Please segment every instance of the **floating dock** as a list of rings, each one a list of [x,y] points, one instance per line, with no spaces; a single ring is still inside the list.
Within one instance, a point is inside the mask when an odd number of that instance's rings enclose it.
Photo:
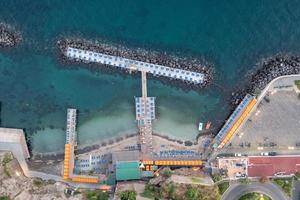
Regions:
[[[214,140],[213,148],[223,148],[223,147],[232,137],[249,113],[253,108],[255,105],[257,101],[255,97],[250,95],[251,94],[247,94],[242,101],[234,111],[230,117],[228,119],[225,124],[222,128],[217,135]]]
[[[69,47],[68,46],[65,55],[72,59],[84,60],[82,61],[98,63],[129,70],[134,71],[144,71],[151,74],[155,76],[161,76],[184,81],[190,82],[196,84],[202,84],[204,81],[204,74],[175,68],[159,65],[139,61],[125,58],[116,56],[109,55],[81,49]]]

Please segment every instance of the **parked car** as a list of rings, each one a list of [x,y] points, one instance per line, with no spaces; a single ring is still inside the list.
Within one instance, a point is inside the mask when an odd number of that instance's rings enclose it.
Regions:
[[[243,155],[240,153],[235,153],[235,157],[241,157]]]
[[[269,155],[272,156],[276,156],[278,154],[275,152],[269,152]]]
[[[263,156],[269,156],[269,152],[261,152],[260,155]]]

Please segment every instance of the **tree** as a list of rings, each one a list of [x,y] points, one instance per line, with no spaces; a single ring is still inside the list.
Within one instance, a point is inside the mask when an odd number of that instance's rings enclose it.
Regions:
[[[123,200],[136,200],[137,192],[133,190],[126,190],[119,193],[119,195],[120,199]]]
[[[186,192],[185,193],[186,198],[189,200],[197,200],[201,199],[201,195],[199,191],[195,188],[193,188],[193,187],[189,185]]]
[[[170,182],[168,185],[168,197],[172,199],[174,198],[175,186],[173,182]]]
[[[90,190],[92,191],[88,191],[85,193],[86,199],[91,200],[108,200],[109,198],[109,194],[106,192],[105,192],[98,190]]]
[[[265,183],[269,181],[267,180],[269,180],[267,176],[262,176],[261,178],[260,176],[260,181],[259,179],[260,183]]]

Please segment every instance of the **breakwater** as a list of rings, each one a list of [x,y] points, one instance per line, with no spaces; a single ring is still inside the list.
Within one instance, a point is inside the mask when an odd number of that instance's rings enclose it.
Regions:
[[[103,42],[96,41],[94,42],[84,40],[76,39],[64,39],[57,42],[57,43],[61,53],[63,61],[71,62],[69,61],[82,62],[87,63],[92,65],[99,65],[99,63],[92,63],[87,60],[80,59],[67,57],[66,54],[68,48],[73,48],[114,56],[152,64],[156,65],[167,66],[176,69],[184,70],[188,71],[192,73],[196,73],[203,74],[203,81],[199,82],[194,82],[187,80],[180,80],[173,77],[168,77],[157,74],[148,74],[152,77],[159,76],[159,79],[165,82],[171,82],[175,84],[184,88],[194,89],[201,88],[205,87],[211,83],[213,75],[213,71],[212,67],[209,67],[208,64],[204,65],[203,62],[196,58],[182,58],[167,54],[154,51],[149,51],[142,49],[131,49],[120,45],[110,44]],[[116,70],[106,64],[100,64],[105,69],[111,72]],[[129,73],[130,69],[123,67],[121,70]],[[119,67],[117,70],[121,71]]]
[[[1,23],[0,24],[0,47],[13,47],[17,45],[22,39],[20,32],[18,32],[11,26],[7,24]]]
[[[281,76],[285,75],[300,74],[300,56],[296,55],[276,55],[276,56],[264,59],[259,63],[257,64],[258,70],[254,73],[250,75],[250,79],[246,85],[246,88],[240,89],[236,92],[232,94],[231,104],[234,105],[238,104],[247,92],[251,94],[256,95],[262,90],[274,79]]]

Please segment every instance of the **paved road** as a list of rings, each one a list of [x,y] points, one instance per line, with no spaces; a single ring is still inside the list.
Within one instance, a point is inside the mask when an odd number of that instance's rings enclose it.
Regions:
[[[293,188],[292,199],[295,200],[300,200],[300,182],[296,180],[293,180]]]
[[[223,200],[237,200],[243,195],[247,193],[254,192],[259,192],[267,195],[273,199],[271,200],[287,200],[289,199],[278,186],[272,183],[264,183],[264,184],[257,182],[253,182],[250,184],[244,184],[236,183],[230,186],[227,191],[223,194],[222,199]]]

